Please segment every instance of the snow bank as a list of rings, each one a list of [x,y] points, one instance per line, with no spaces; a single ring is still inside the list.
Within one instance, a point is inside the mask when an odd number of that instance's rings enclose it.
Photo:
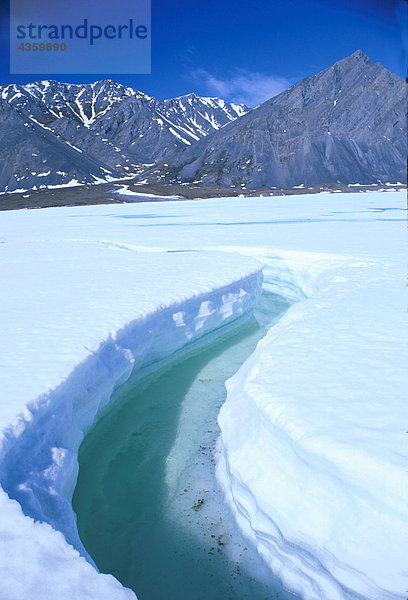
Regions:
[[[115,388],[136,372],[141,373],[200,341],[201,337],[226,328],[251,309],[260,292],[262,281],[261,265],[251,258],[215,253],[142,253],[112,244],[88,243],[77,241],[36,241],[3,243],[0,247],[2,280],[8,287],[2,304],[3,328],[1,360],[4,372],[0,418],[0,540],[1,597],[10,600],[28,598],[93,598],[114,599],[134,598],[133,592],[124,589],[113,577],[99,574],[80,554],[87,556],[78,537],[71,501],[77,473],[77,451],[85,433],[111,398]]]
[[[298,297],[305,295],[307,299],[295,304],[259,344],[254,354],[227,383],[228,396],[219,416],[221,431],[217,474],[241,529],[251,539],[266,562],[288,587],[308,600],[343,600],[347,598],[365,598],[375,600],[406,599],[406,550],[408,543],[408,480],[406,468],[407,378],[406,374],[408,329],[406,318],[405,272],[400,263],[302,253],[285,251],[269,259],[265,280],[275,287],[281,276],[287,291],[295,296],[294,281],[299,283]]]

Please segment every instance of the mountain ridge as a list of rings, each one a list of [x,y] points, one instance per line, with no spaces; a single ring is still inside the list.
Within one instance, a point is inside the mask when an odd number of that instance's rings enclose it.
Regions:
[[[261,188],[334,183],[373,183],[391,181],[406,181],[406,88],[403,81],[380,64],[373,62],[360,50],[316,74],[303,80],[252,110],[225,128],[211,134],[204,140],[167,158],[169,166],[157,165],[142,176],[149,181],[188,183],[192,182],[225,187]]]
[[[306,78],[253,109],[214,97],[202,97],[192,92],[175,98],[160,100],[110,79],[104,79],[88,84],[69,84],[51,80],[42,80],[24,85],[10,84],[0,87],[0,138],[4,158],[0,170],[0,188],[5,191],[81,183],[97,183],[126,177],[149,183],[183,184],[254,189],[340,183],[368,184],[391,181],[406,181],[406,86],[399,77],[358,50],[318,73]],[[14,126],[21,132],[19,137],[9,128]],[[5,109],[5,104],[20,117]]]
[[[69,168],[71,180],[80,183],[88,183],[94,180],[129,177],[138,173],[146,166],[164,158],[168,153],[192,143],[248,111],[248,107],[230,104],[219,98],[202,98],[194,94],[162,101],[109,79],[105,79],[89,84],[67,84],[52,80],[42,80],[25,85],[9,84],[0,88],[0,98],[25,119],[28,127],[34,123],[56,137],[53,151],[48,143],[49,155],[44,156],[45,161],[54,165],[61,148],[58,141],[72,146],[98,164],[98,176]],[[22,152],[17,153],[12,152],[16,172],[10,174],[10,165],[2,170],[0,185],[5,192],[19,189],[22,180],[27,189],[37,186],[63,185],[67,183],[66,177],[61,175],[64,169],[53,169],[36,182],[34,164],[28,164],[28,154],[22,159]],[[0,121],[0,135],[3,140],[9,136],[7,121]],[[35,144],[30,135],[30,147]]]

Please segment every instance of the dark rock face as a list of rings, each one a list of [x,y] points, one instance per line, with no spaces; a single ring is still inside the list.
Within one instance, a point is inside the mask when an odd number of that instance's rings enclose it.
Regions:
[[[20,114],[4,100],[0,100],[0,154],[2,158],[0,164],[0,189],[7,191],[73,183],[95,183],[102,180],[106,180],[107,176],[118,177],[119,173],[71,146],[66,141],[57,138],[52,132]]]
[[[110,80],[103,80],[95,83],[78,85],[61,83],[56,81],[41,81],[23,86],[11,84],[0,88],[2,101],[6,103],[19,115],[33,125],[32,130],[46,137],[50,143],[54,135],[56,142],[70,144],[94,165],[98,165],[98,178],[121,177],[139,173],[142,168],[164,158],[168,153],[190,144],[246,112],[248,108],[230,104],[216,98],[202,98],[192,95],[163,102]],[[42,156],[48,164],[54,164],[58,167],[37,182],[25,172],[37,172],[34,163],[29,157],[36,153],[31,152],[24,156],[24,169],[21,162],[16,162],[14,171],[10,172],[9,179],[2,178],[4,189],[11,191],[18,188],[28,189],[30,180],[35,185],[52,185],[65,183],[65,177],[60,174],[66,170],[59,162],[56,155]],[[70,171],[72,178],[84,184],[93,180],[94,168],[85,175],[82,166],[80,172]],[[7,122],[2,122],[3,139],[7,138]],[[4,167],[4,173],[10,171]]]
[[[406,182],[407,134],[406,118],[407,104],[406,87],[402,80],[379,64],[358,51],[315,76],[307,78],[243,116],[234,122],[193,145],[166,159],[169,167],[162,165],[151,169],[150,180],[198,182],[211,185],[259,188],[266,187],[287,187],[341,182],[346,183]]]

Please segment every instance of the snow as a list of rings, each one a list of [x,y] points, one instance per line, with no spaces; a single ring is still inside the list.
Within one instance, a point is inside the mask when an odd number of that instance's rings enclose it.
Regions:
[[[166,196],[154,194],[149,193],[135,192],[129,189],[128,186],[123,186],[115,190],[115,193],[120,195],[140,197],[151,198],[155,198],[159,200],[172,199],[178,199],[182,197],[175,195]]]
[[[29,190],[22,188],[17,188],[19,189],[14,189],[16,190],[1,192],[4,194],[15,194],[25,192]],[[19,178],[15,178],[19,181],[24,178],[26,177],[24,176],[23,176]]]
[[[226,326],[250,310],[260,292],[262,266],[253,259],[217,253],[142,252],[136,248],[111,242],[62,239],[50,233],[56,211],[37,211],[41,233],[15,239],[13,223],[30,222],[30,211],[2,214],[9,226],[7,239],[1,244],[2,281],[8,291],[2,302],[2,341],[1,362],[3,366],[0,461],[1,497],[0,536],[12,550],[11,563],[5,554],[0,560],[0,568],[8,585],[7,600],[22,598],[132,598],[134,593],[123,589],[112,577],[100,576],[63,538],[84,554],[77,532],[70,501],[77,473],[77,450],[85,432],[110,399],[115,386],[129,377],[133,369],[145,371],[221,326]],[[183,324],[173,319],[173,314],[184,312]],[[8,499],[6,492],[21,504]]]
[[[80,182],[75,179],[72,179],[67,182],[62,184],[57,184],[49,185],[45,186],[49,189],[57,189],[70,187],[74,187],[83,185],[84,184]],[[105,182],[104,180],[101,181]]]
[[[191,142],[185,139],[180,135],[171,127],[170,126],[169,130],[175,137],[184,143],[188,145],[191,145]]]
[[[19,98],[23,96],[22,95],[20,92],[18,92],[13,95],[15,96],[13,96],[7,101],[11,104],[15,98]]]
[[[75,103],[79,110],[80,116],[82,120],[85,127],[89,128],[92,123],[93,123],[95,119],[94,104],[94,98],[93,96],[93,101],[91,105],[92,110],[92,114],[91,118],[88,118],[85,113],[83,109],[83,107],[79,100],[82,95],[85,91],[84,87],[75,99]]]
[[[77,147],[69,142],[70,141],[66,141],[65,143],[77,151],[81,153],[82,153],[82,150]]]
[[[228,383],[228,399],[221,412],[219,420],[223,436],[218,474],[242,529],[251,537],[266,561],[289,587],[307,598],[341,599],[360,595],[364,598],[402,598],[406,582],[405,548],[408,540],[407,517],[408,483],[405,469],[406,443],[403,424],[408,416],[406,402],[408,388],[406,374],[408,329],[405,322],[404,269],[357,258],[339,262],[335,257],[326,265],[312,266],[296,253],[285,260],[302,270],[309,300],[295,305],[260,344],[251,358]]]
[[[281,577],[286,586],[307,600],[401,600],[405,598],[408,495],[406,464],[407,397],[406,258],[405,191],[338,193],[261,198],[229,198],[200,201],[159,202],[3,212],[0,241],[1,281],[6,292],[2,296],[2,374],[0,482],[13,499],[0,492],[0,540],[1,579],[6,600],[26,598],[134,598],[113,577],[99,574],[77,551],[83,553],[69,502],[76,477],[76,451],[84,433],[108,401],[115,386],[129,376],[134,365],[144,369],[225,322],[229,323],[249,309],[259,291],[259,260],[264,264],[265,287],[296,301],[280,322],[271,330],[228,384],[228,397],[219,417],[221,436],[218,445],[218,477],[240,528],[257,548],[265,563]]]
[[[241,105],[231,104],[231,106],[238,116],[242,116],[242,115],[246,114],[247,111]]]

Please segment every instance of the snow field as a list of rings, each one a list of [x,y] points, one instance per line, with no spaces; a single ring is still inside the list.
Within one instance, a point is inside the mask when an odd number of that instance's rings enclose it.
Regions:
[[[35,522],[21,511],[47,520],[77,544],[69,501],[76,475],[76,446],[117,385],[129,376],[135,362],[144,367],[186,342],[188,331],[194,336],[236,317],[259,291],[259,267],[249,256],[264,263],[265,287],[299,301],[271,331],[228,384],[228,400],[221,412],[218,476],[241,530],[253,541],[266,564],[305,600],[400,600],[405,599],[408,495],[406,468],[407,327],[406,320],[406,250],[405,192],[328,194],[274,198],[226,199],[19,211],[1,214],[0,254],[2,259],[2,399],[0,418],[2,437],[0,481],[21,504],[1,494],[0,568],[5,600],[29,598],[134,598],[111,577],[100,575],[47,523]],[[168,315],[165,329],[160,329],[160,315]]]

